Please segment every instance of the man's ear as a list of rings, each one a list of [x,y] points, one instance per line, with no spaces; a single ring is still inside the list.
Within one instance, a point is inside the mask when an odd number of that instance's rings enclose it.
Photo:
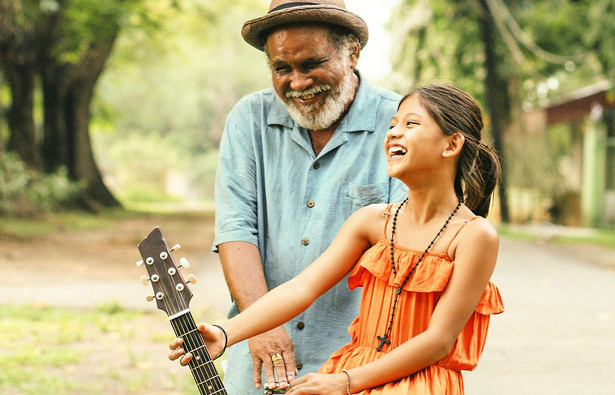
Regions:
[[[355,69],[358,63],[360,55],[361,49],[360,44],[357,42],[355,46],[353,51],[350,54],[350,63],[351,69]]]
[[[442,157],[453,157],[459,155],[463,146],[465,142],[465,137],[460,133],[456,133],[450,136],[449,135],[449,140],[448,144],[442,153]]]

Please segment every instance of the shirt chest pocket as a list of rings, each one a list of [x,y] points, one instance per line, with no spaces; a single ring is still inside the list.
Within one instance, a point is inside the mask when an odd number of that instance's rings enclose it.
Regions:
[[[368,185],[358,185],[347,183],[346,188],[348,197],[350,197],[352,201],[352,210],[353,212],[368,205],[373,204],[388,203],[389,197],[389,185],[386,181],[385,183],[372,184]]]

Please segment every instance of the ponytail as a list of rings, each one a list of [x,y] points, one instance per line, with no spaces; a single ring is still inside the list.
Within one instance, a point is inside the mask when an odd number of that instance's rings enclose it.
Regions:
[[[477,215],[484,217],[488,214],[493,194],[498,182],[501,169],[498,157],[494,149],[481,142],[478,145],[477,155],[474,168],[471,172],[458,172],[457,178],[463,181],[464,185],[462,199],[465,205]]]

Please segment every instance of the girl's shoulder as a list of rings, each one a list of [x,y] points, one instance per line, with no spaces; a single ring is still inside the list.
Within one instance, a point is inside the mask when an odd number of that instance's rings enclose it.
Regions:
[[[499,245],[499,235],[495,226],[486,218],[478,216],[472,214],[461,219],[459,222],[456,234],[450,244],[447,252],[450,258],[454,260],[457,249],[463,246],[463,248],[474,248],[484,250],[489,249],[493,249],[497,250]]]
[[[370,241],[370,244],[373,244],[383,236],[386,225],[390,215],[391,208],[391,204],[370,204],[355,211],[349,219],[352,223],[354,227],[361,229],[361,233],[368,237]]]

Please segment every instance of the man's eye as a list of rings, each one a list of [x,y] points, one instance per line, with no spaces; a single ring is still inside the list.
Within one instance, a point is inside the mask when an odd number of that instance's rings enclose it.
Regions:
[[[287,74],[289,72],[290,68],[286,67],[278,67],[274,69],[277,74]]]
[[[311,62],[306,64],[306,68],[311,69],[318,67],[322,62]]]

